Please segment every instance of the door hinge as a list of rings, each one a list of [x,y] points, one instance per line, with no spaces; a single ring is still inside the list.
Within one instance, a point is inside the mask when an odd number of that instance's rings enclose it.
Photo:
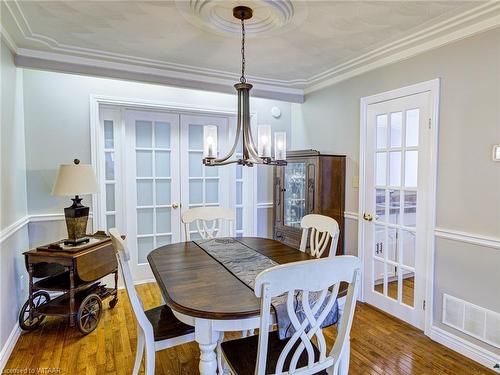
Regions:
[[[430,119],[429,117],[428,122],[429,129],[431,129],[431,117]]]
[[[424,299],[423,302],[422,307],[424,311],[426,308],[426,302]]]

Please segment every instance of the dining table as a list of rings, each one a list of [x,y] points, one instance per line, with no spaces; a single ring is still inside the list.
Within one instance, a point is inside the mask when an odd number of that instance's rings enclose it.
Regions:
[[[200,349],[199,371],[201,375],[214,375],[218,373],[227,374],[228,370],[218,361],[217,348],[225,332],[236,331],[250,331],[259,327],[260,321],[260,302],[253,290],[234,275],[220,262],[210,255],[195,241],[190,241],[166,245],[153,250],[147,258],[166,304],[170,307],[177,318],[184,323],[195,327],[195,339]],[[272,239],[252,237],[239,237],[233,239],[280,264],[315,259],[311,255]],[[340,374],[347,374],[349,362],[349,343],[347,343],[340,360]],[[343,312],[339,302],[339,313]]]

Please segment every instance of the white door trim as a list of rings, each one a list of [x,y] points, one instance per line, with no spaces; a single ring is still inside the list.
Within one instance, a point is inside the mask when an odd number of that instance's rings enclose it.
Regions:
[[[434,263],[435,240],[434,235],[435,228],[436,206],[437,167],[438,151],[438,142],[440,87],[440,78],[423,82],[374,95],[361,98],[360,103],[360,130],[359,187],[358,242],[358,256],[362,261],[364,258],[365,239],[363,213],[366,207],[365,196],[365,183],[364,178],[366,170],[365,162],[367,115],[367,110],[369,105],[381,102],[430,91],[432,107],[430,113],[432,131],[430,137],[430,166],[429,182],[427,194],[427,201],[429,202],[428,219],[429,226],[426,235],[427,246],[426,263],[426,273],[425,300],[426,300],[424,333],[430,337],[433,320],[433,305]],[[360,300],[364,301],[363,289],[361,287]],[[360,285],[364,285],[364,273]]]

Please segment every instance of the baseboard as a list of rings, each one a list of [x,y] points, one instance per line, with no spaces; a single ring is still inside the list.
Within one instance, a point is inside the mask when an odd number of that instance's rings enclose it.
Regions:
[[[0,373],[2,373],[13,350],[21,334],[21,330],[17,322],[16,323],[11,332],[5,344],[0,352]]]
[[[500,356],[466,340],[440,328],[434,325],[431,329],[430,338],[435,341],[467,357],[500,374],[500,367],[496,368],[495,366],[500,366]]]

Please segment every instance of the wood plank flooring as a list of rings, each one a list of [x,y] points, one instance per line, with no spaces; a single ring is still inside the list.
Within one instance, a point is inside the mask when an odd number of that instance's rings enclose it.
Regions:
[[[84,338],[76,328],[71,330],[63,319],[49,318],[37,331],[22,334],[3,372],[15,370],[35,369],[36,373],[51,373],[44,369],[55,369],[55,374],[130,374],[133,367],[136,339],[135,320],[124,290],[121,290],[118,305],[111,311],[105,301],[105,311],[98,329]],[[437,374],[457,375],[478,374],[495,374],[494,372],[432,341],[416,329],[367,305],[358,304],[351,334],[351,354],[350,375],[416,374],[420,375]],[[196,343],[189,343],[178,347],[158,352],[156,356],[156,374],[167,375],[198,375],[199,350]],[[137,287],[146,308],[151,308],[160,304],[160,295],[156,284],[145,284]],[[335,328],[327,328],[324,332],[330,346],[335,336]],[[229,337],[237,337],[236,333]]]

